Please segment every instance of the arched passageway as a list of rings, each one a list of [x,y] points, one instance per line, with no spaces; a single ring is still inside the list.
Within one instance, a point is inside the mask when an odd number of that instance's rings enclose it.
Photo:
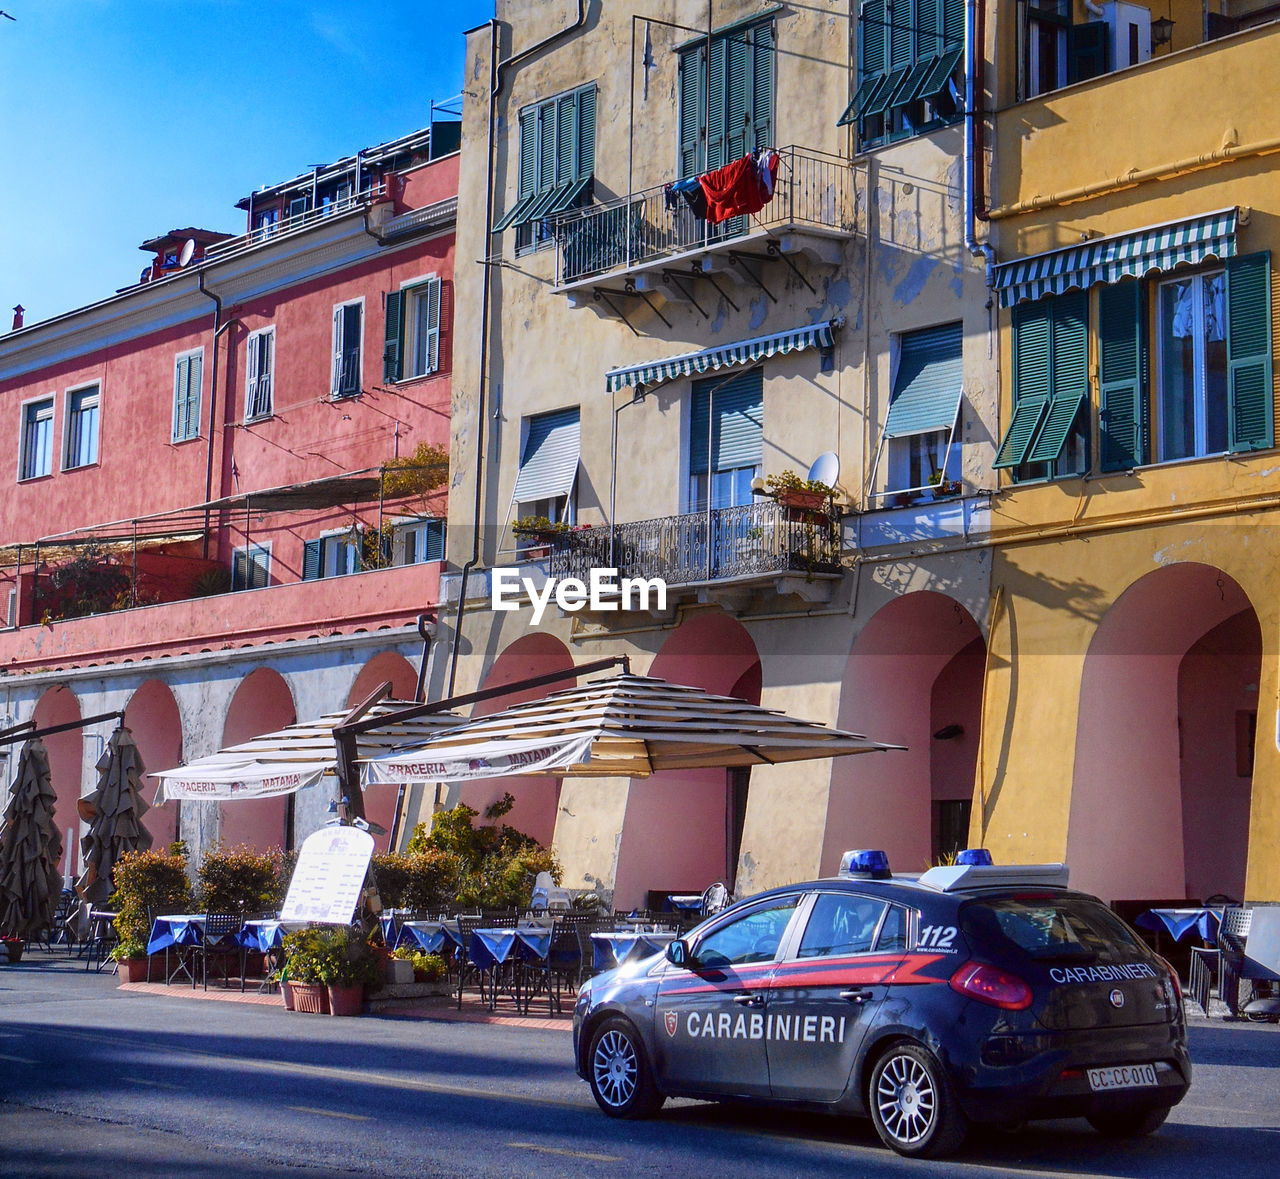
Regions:
[[[1106,612],[1090,644],[1083,669],[1067,843],[1073,884],[1110,900],[1204,898],[1217,892],[1243,898],[1261,660],[1261,633],[1257,615],[1240,586],[1219,568],[1186,562],[1156,570],[1131,585]]]
[[[391,682],[391,697],[398,700],[413,701],[417,687],[417,672],[407,659],[395,652],[382,652],[373,656],[360,671],[347,698],[347,707],[353,707],[365,700],[372,692],[385,682]],[[374,834],[376,852],[388,851],[401,788],[392,784],[377,784],[363,786],[365,816],[372,823],[384,829],[384,834]]]
[[[907,594],[883,606],[864,626],[850,654],[842,687],[838,726],[886,743],[904,745],[907,750],[839,758],[833,763],[821,871],[833,874],[843,851],[854,848],[883,848],[898,871],[921,870],[958,845],[966,847],[979,736],[985,642],[975,620],[959,602],[933,590]]]
[[[224,724],[222,747],[245,742],[257,736],[292,724],[296,719],[295,703],[287,682],[275,669],[258,668],[245,677],[232,698]],[[294,794],[279,797],[221,802],[221,842],[228,847],[244,844],[259,849],[292,846]]]
[[[172,691],[160,680],[147,680],[133,693],[125,709],[125,723],[131,732],[147,771],[168,769],[182,764],[183,736],[180,713]],[[152,847],[161,851],[176,838],[180,801],[169,801],[158,807],[153,805],[143,818],[143,824],[152,836]],[[154,804],[160,781],[145,775],[142,780],[142,796],[147,803]]]

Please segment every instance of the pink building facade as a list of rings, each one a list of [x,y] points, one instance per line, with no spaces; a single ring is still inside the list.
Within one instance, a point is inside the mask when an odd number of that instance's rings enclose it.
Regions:
[[[459,154],[456,121],[433,121],[432,126],[245,198],[247,232],[237,236],[191,229],[173,231],[143,244],[153,256],[138,282],[95,304],[0,335],[0,495],[0,716],[8,724],[56,725],[122,711],[150,769],[166,768],[292,722],[356,703],[385,680],[401,698],[415,694],[427,623],[434,617],[444,543],[453,343],[453,273]],[[166,803],[146,816],[157,845],[181,835],[197,854],[217,842],[291,846],[324,821],[335,790],[324,784],[298,796],[245,803]],[[96,763],[111,722],[56,733],[48,738],[60,829],[77,834],[76,800],[93,788]],[[369,798],[369,817],[391,820],[395,799]]]

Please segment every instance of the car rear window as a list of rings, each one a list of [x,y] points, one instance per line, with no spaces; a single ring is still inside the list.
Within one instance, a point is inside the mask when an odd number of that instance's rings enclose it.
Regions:
[[[1142,945],[1127,927],[1100,902],[1084,897],[1035,896],[997,898],[969,903],[962,912],[961,919],[965,933],[987,943],[1011,945],[1035,959],[1056,959],[1106,960],[1118,955],[1128,957]]]

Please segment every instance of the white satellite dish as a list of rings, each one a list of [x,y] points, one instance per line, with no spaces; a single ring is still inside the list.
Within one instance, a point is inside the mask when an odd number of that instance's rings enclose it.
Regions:
[[[180,252],[178,261],[179,267],[186,267],[191,261],[195,251],[196,243],[194,239],[187,239],[184,243]]]
[[[839,477],[840,465],[839,458],[835,452],[828,451],[819,456],[810,467],[808,474],[808,480],[812,482],[820,482],[830,487],[836,486]]]

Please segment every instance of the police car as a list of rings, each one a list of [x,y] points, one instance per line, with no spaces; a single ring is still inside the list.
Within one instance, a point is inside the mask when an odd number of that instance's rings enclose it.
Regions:
[[[1131,1137],[1153,1133],[1188,1090],[1191,1074],[1180,989],[1175,973],[1097,898],[1068,889],[1065,865],[994,866],[985,852],[962,852],[959,863],[913,876],[891,876],[884,852],[846,852],[838,877],[773,890],[737,903],[673,942],[663,954],[598,975],[581,988],[574,1013],[574,1061],[603,1112],[617,1118],[652,1115],[669,1096],[770,1102],[871,1117],[882,1141],[905,1156],[939,1157],[958,1149],[972,1123],[1015,1125],[1029,1119],[1084,1116],[1105,1136]]]

